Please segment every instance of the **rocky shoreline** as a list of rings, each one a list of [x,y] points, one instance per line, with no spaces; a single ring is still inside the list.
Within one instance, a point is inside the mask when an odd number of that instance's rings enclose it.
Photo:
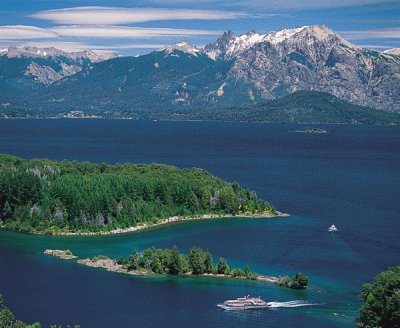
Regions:
[[[77,259],[78,257],[72,254],[72,252],[68,250],[63,250],[53,249],[55,250],[50,249],[46,249],[44,252],[45,255],[49,255],[54,256],[60,258],[64,260],[68,260]]]
[[[206,214],[201,216],[189,217],[183,217],[175,216],[165,219],[159,221],[155,223],[147,223],[139,225],[126,228],[116,229],[110,231],[88,232],[61,232],[56,235],[63,236],[79,236],[114,235],[131,233],[153,228],[174,223],[182,222],[200,220],[219,219],[252,218],[281,218],[288,217],[291,215],[284,213],[278,211],[277,214],[268,213],[252,214],[242,214],[238,215],[226,214]]]

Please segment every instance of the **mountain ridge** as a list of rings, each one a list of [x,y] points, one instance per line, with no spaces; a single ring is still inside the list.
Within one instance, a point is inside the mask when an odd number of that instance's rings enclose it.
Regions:
[[[73,110],[105,112],[152,109],[162,110],[242,107],[255,105],[290,95],[300,91],[313,91],[327,93],[355,105],[387,111],[400,112],[400,57],[395,50],[380,52],[353,45],[324,25],[298,27],[261,34],[254,31],[238,36],[231,31],[226,32],[214,42],[202,47],[197,47],[183,41],[137,57],[119,57],[96,61],[76,55],[66,56],[59,55],[47,56],[47,51],[34,48],[25,51],[30,54],[9,58],[0,51],[0,106],[19,108],[26,106],[55,113],[66,112]],[[11,68],[5,59],[21,61],[19,69]],[[37,95],[31,97],[32,92]]]

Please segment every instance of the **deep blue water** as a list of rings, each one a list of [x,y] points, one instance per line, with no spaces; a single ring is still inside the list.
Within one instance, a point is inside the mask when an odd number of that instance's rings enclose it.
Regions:
[[[0,152],[18,155],[27,158],[40,157],[110,162],[158,162],[185,167],[201,167],[226,180],[237,181],[243,186],[256,190],[258,195],[273,202],[278,209],[293,214],[289,219],[259,220],[222,220],[184,223],[136,234],[109,237],[79,238],[32,236],[0,231],[0,291],[19,318],[28,321],[39,320],[47,326],[51,323],[80,323],[82,327],[206,327],[210,326],[257,327],[331,327],[354,326],[360,301],[358,295],[362,284],[389,266],[400,264],[400,227],[398,223],[400,212],[400,128],[395,126],[356,126],[334,125],[325,126],[329,134],[302,134],[291,132],[299,126],[236,123],[188,122],[145,122],[114,120],[0,120]],[[127,255],[133,248],[140,250],[151,246],[168,247],[175,244],[184,251],[194,245],[209,249],[216,257],[224,256],[235,265],[249,264],[257,273],[293,274],[301,270],[311,278],[311,287],[305,291],[292,291],[261,283],[212,279],[134,278],[79,266],[42,255],[43,248],[68,247],[80,256],[103,254],[114,256]],[[215,304],[225,299],[252,293],[276,301],[302,300],[319,306],[279,309],[241,313],[228,313],[217,310]],[[341,231],[335,234],[325,232],[334,223]]]

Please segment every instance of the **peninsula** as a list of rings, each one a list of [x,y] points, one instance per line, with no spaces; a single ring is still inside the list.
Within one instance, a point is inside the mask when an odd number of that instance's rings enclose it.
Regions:
[[[69,161],[53,161],[45,159],[25,160],[11,155],[0,155],[0,226],[17,231],[40,234],[66,235],[79,234],[87,235],[98,234],[114,234],[132,232],[147,228],[181,221],[233,217],[250,217],[267,218],[286,215],[279,212],[269,202],[259,199],[254,191],[241,188],[238,183],[228,183],[199,168],[185,169],[159,164],[110,164]]]
[[[214,263],[211,253],[198,247],[192,247],[187,254],[181,253],[176,246],[169,249],[163,249],[149,248],[139,253],[134,250],[128,258],[111,259],[103,255],[99,255],[92,258],[81,259],[74,255],[68,250],[45,250],[44,254],[58,257],[64,260],[74,260],[79,264],[95,268],[101,268],[111,272],[121,273],[138,276],[159,275],[202,276],[203,277],[226,278],[257,280],[269,283],[273,283],[279,286],[294,289],[303,289],[307,287],[309,278],[299,272],[294,278],[260,275],[252,271],[247,264],[244,269],[230,266],[225,258],[221,257],[217,263]]]

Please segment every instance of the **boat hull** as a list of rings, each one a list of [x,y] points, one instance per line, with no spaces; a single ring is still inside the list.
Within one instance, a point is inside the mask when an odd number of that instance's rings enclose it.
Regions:
[[[248,305],[244,306],[228,306],[224,304],[217,304],[217,307],[227,311],[235,311],[250,310],[263,309],[271,307],[267,305],[253,306]]]

